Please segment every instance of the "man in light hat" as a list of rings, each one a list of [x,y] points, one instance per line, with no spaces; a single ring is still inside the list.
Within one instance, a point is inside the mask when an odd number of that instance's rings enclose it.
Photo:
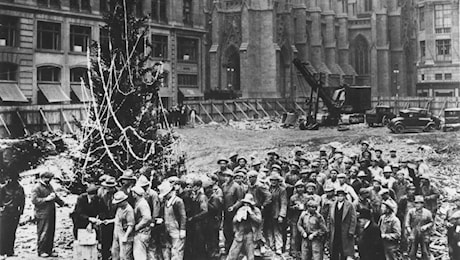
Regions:
[[[271,150],[267,153],[268,157],[267,162],[265,167],[269,169],[271,169],[273,164],[276,164],[281,165],[281,162],[279,160],[280,156],[279,155],[276,151],[277,150]]]
[[[149,246],[151,232],[150,226],[152,219],[152,215],[150,207],[144,196],[145,196],[145,190],[140,186],[134,186],[132,189],[132,193],[135,200],[135,204],[134,211],[135,218],[134,235],[133,250],[134,260],[147,260],[148,256]]]
[[[382,200],[382,203],[387,202],[392,204],[390,205],[395,205],[394,213],[395,212],[396,214],[397,210],[397,204],[391,196],[391,190],[384,188],[382,188],[379,193],[380,196]]]
[[[460,194],[456,194],[453,199],[454,207],[449,209],[446,215],[445,222],[447,229],[447,234],[450,258],[456,260],[460,260],[460,221]]]
[[[405,253],[407,252],[408,245],[406,227],[405,228],[407,214],[409,210],[415,208],[415,187],[413,184],[409,183],[407,187],[407,194],[401,197],[398,203],[398,206],[396,215],[400,221],[400,222],[402,226],[402,234],[400,246],[401,247],[401,251]]]
[[[372,215],[369,209],[362,209],[358,214],[358,220],[359,226],[361,231],[358,240],[358,250],[360,259],[379,260],[385,260],[385,255],[384,250],[383,243],[380,230],[378,226],[372,221]]]
[[[382,189],[381,184],[381,180],[378,178],[373,180],[372,185],[369,189],[370,193],[371,209],[373,217],[375,218],[373,220],[376,224],[380,218],[381,214],[382,196],[381,198],[380,192]]]
[[[204,191],[208,199],[208,205],[207,224],[205,234],[205,242],[209,259],[214,259],[218,258],[220,253],[219,249],[219,233],[222,222],[223,204],[223,195],[222,191],[216,183],[215,181],[213,182],[208,182],[203,185]]]
[[[397,212],[397,204],[392,200],[387,200],[382,202],[382,211],[383,213],[379,221],[379,225],[381,233],[385,254],[387,260],[394,260],[399,259],[399,241],[401,238],[401,224],[400,220],[396,217],[395,213]]]
[[[248,162],[246,158],[242,156],[238,158],[237,163],[238,161],[238,166],[233,169],[234,172],[237,172],[239,170],[243,170],[247,172],[249,169]]]
[[[223,183],[224,181],[223,173],[228,169],[229,169],[229,160],[228,160],[225,158],[219,158],[217,161],[217,165],[218,163],[220,169],[213,173],[216,174],[219,178],[219,183],[220,187]]]
[[[392,164],[401,162],[400,161],[400,157],[397,155],[397,151],[395,149],[391,149],[389,152],[390,154],[387,160],[388,164]]]
[[[97,192],[97,196],[101,203],[99,215],[99,220],[103,221],[107,219],[115,219],[116,209],[112,202],[116,189],[117,183],[114,177],[110,176],[102,182],[100,187]],[[101,254],[103,260],[108,260],[111,256],[111,247],[113,240],[114,223],[104,225],[100,225],[100,234]]]
[[[234,152],[230,154],[229,158],[230,162],[229,162],[227,167],[231,170],[233,171],[238,165],[238,160],[237,162],[238,157],[238,153]]]
[[[321,195],[320,212],[324,219],[327,220],[329,216],[330,212],[331,205],[335,202],[336,198],[335,197],[335,188],[331,185],[328,185],[324,186],[324,193],[325,194]]]
[[[184,250],[186,235],[186,214],[183,200],[177,196],[173,186],[169,182],[165,181],[158,186],[160,200],[163,200],[163,218],[166,229],[166,233],[167,243],[163,250],[163,255],[165,259],[173,259],[182,260],[184,257]]]
[[[425,208],[431,211],[434,219],[435,219],[437,213],[438,205],[438,199],[440,195],[439,191],[430,181],[427,175],[422,175],[421,177],[420,175],[421,187],[421,194],[424,198],[425,202]]]
[[[357,176],[361,183],[363,189],[364,188],[369,188],[371,185],[368,180],[368,176],[365,171],[361,170],[359,170]]]
[[[287,196],[285,187],[281,184],[283,180],[279,173],[273,171],[269,179],[270,179],[270,186],[269,190],[272,195],[272,200],[268,207],[269,208],[268,213],[265,217],[265,226],[264,228],[268,243],[271,249],[278,255],[282,254],[283,239],[282,234],[282,229],[287,213]]]
[[[0,185],[0,259],[2,255],[7,257],[15,255],[14,251],[14,247],[16,236],[16,231],[19,223],[20,217],[23,213],[25,204],[25,195],[23,186],[19,182],[20,177],[19,175],[19,171],[10,169],[9,172],[6,185]]]
[[[337,189],[341,189],[345,191],[347,195],[347,199],[353,204],[356,206],[358,202],[358,196],[354,190],[350,185],[346,183],[346,178],[347,178],[346,174],[342,173],[341,173],[337,175],[337,178],[339,182],[339,187],[338,185]]]
[[[255,232],[259,229],[259,225],[261,225],[262,220],[262,216],[261,212],[259,208],[255,206],[255,202],[252,194],[247,193],[241,201],[242,205],[237,211],[233,219],[233,224],[235,231],[235,238],[232,243],[230,248],[229,253],[226,259],[229,260],[235,260],[240,259],[241,254],[244,246],[245,257],[249,260],[254,260],[255,258],[254,254],[255,248],[256,236]]]
[[[406,159],[402,159],[399,166],[400,166],[400,172],[401,170],[404,174],[405,178],[409,178],[413,181],[412,182],[416,188],[416,194],[420,194],[421,193],[420,186],[420,179],[418,175],[416,175],[415,170],[409,167],[408,166],[409,161]]]
[[[405,222],[406,232],[407,232],[410,245],[410,249],[409,256],[411,260],[415,260],[418,258],[416,256],[419,245],[421,248],[422,256],[422,260],[430,260],[430,252],[429,248],[430,238],[430,234],[434,223],[431,212],[424,208],[424,200],[423,196],[415,196],[415,208],[409,210]]]
[[[386,165],[387,167],[387,163],[383,158],[383,151],[380,149],[376,149],[374,150],[375,154],[374,153],[375,157],[375,158],[379,167],[383,169]]]
[[[331,260],[343,260],[349,257],[353,257],[355,252],[354,247],[354,239],[356,228],[356,213],[354,205],[346,199],[346,192],[342,189],[336,189],[337,198],[336,201],[332,204],[329,217],[330,243]]]
[[[301,181],[297,181],[295,184],[295,192],[290,198],[288,207],[287,220],[290,227],[291,236],[290,237],[291,242],[290,245],[290,255],[296,259],[300,257],[301,245],[301,238],[298,233],[297,223],[301,214],[306,208],[306,203],[308,202],[309,198],[305,192],[305,184]]]
[[[392,175],[392,171],[391,167],[387,166],[385,166],[383,170],[383,176],[381,179],[382,183],[382,187],[393,190],[394,183],[396,182],[396,179],[391,176]]]
[[[255,172],[259,172],[261,168],[262,164],[262,162],[258,159],[256,157],[252,163],[252,170],[257,171]]]
[[[192,200],[191,211],[187,219],[187,230],[190,230],[186,243],[190,243],[191,247],[191,252],[190,259],[203,259],[207,258],[205,245],[206,245],[205,234],[207,222],[208,206],[208,199],[204,193],[203,184],[201,180],[198,179],[193,181],[192,192]]]
[[[421,176],[430,174],[430,169],[428,165],[425,161],[423,157],[420,157],[415,160],[415,164],[418,175]]]
[[[238,203],[244,196],[244,192],[243,187],[234,181],[234,176],[233,172],[225,172],[225,182],[222,187],[224,202],[224,210],[223,231],[225,239],[225,248],[227,253],[230,248],[234,237],[233,224],[233,218],[238,208],[237,207]]]
[[[93,229],[93,225],[99,225],[100,221],[98,217],[102,207],[102,203],[97,196],[98,189],[96,185],[90,184],[86,190],[86,192],[78,196],[73,213],[71,213],[71,217],[74,225],[73,230],[74,237],[77,239],[78,237],[78,229],[82,229],[87,228],[91,230]]]
[[[398,204],[400,200],[402,200],[400,199],[406,195],[407,195],[407,188],[410,183],[404,176],[404,172],[402,172],[398,171],[396,175],[396,179],[392,186],[393,189],[395,193],[395,199]]]
[[[52,172],[47,171],[40,173],[40,181],[33,187],[31,194],[32,202],[34,206],[34,212],[37,223],[37,233],[38,237],[37,242],[38,246],[37,251],[39,257],[57,256],[57,254],[53,252],[53,245],[55,229],[56,215],[55,203],[62,207],[67,205],[55,192],[50,182],[54,175]]]
[[[134,210],[128,202],[128,195],[122,191],[117,191],[114,195],[113,201],[112,202],[117,208],[116,214],[114,219],[105,219],[102,223],[106,225],[114,222],[114,230],[113,241],[111,249],[112,253],[112,260],[133,260],[133,245],[134,231],[135,221]]]
[[[383,178],[383,169],[378,166],[376,158],[372,158],[371,160],[371,164],[368,168],[371,174],[371,177],[374,178]]]
[[[295,146],[297,147],[294,147],[293,151],[294,157],[294,161],[300,162],[300,159],[303,154],[303,151],[301,147]]]
[[[298,231],[302,238],[301,253],[301,259],[309,259],[322,260],[324,252],[324,242],[323,240],[327,230],[326,224],[324,219],[321,214],[318,213],[318,205],[316,201],[310,200],[307,204],[307,210],[302,212],[299,218],[297,225]]]

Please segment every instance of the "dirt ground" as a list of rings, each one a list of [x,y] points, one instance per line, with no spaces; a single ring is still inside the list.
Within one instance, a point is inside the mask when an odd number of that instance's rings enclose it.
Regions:
[[[194,128],[176,129],[183,139],[179,148],[187,154],[186,163],[189,173],[204,174],[217,170],[216,160],[220,157],[227,157],[232,151],[248,157],[252,156],[262,159],[266,157],[266,152],[271,149],[277,149],[281,154],[289,157],[294,146],[301,146],[313,157],[321,146],[336,141],[346,153],[359,151],[359,143],[363,140],[369,141],[372,148],[381,148],[387,156],[390,148],[397,148],[402,156],[412,158],[422,156],[428,160],[433,170],[432,176],[436,184],[443,188],[443,194],[441,210],[441,218],[449,206],[446,199],[460,187],[460,178],[458,173],[460,168],[460,159],[458,155],[460,151],[460,133],[456,132],[409,133],[397,135],[391,134],[387,128],[369,128],[363,125],[350,126],[350,130],[341,132],[333,128],[322,128],[318,131],[302,131],[298,129],[283,129],[276,126],[269,129],[245,130],[245,127],[223,126],[214,124]],[[26,185],[27,203],[25,213],[21,219],[23,225],[18,228],[16,244],[16,252],[19,256],[11,259],[37,259],[36,252],[36,225],[31,221],[33,208],[30,202],[30,191],[33,180],[26,179],[22,181]],[[58,259],[72,259],[72,232],[69,214],[73,209],[75,201],[75,195],[67,195],[63,193],[64,199],[71,204],[71,208],[58,208],[55,240],[56,250],[59,255]],[[438,238],[432,245],[439,259],[445,259],[447,251],[445,247],[445,230],[438,224],[437,232]]]

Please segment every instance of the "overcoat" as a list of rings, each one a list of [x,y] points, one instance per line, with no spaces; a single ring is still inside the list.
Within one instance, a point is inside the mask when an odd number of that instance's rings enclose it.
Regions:
[[[345,256],[354,256],[354,236],[356,228],[357,220],[356,210],[350,201],[345,200],[343,203],[343,210],[341,230],[335,230],[335,213],[337,206],[338,201],[335,201],[331,206],[329,218],[329,227],[331,232],[330,236],[331,242],[331,253],[334,249],[334,242],[335,232],[341,232],[342,244],[343,252]]]

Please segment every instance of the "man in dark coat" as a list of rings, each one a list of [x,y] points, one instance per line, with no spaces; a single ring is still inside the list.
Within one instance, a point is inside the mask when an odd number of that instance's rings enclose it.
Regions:
[[[19,219],[23,212],[25,203],[25,197],[24,190],[19,181],[19,173],[12,173],[9,177],[9,182],[5,185],[0,187],[0,255],[13,256],[14,254],[14,244],[16,236],[16,230],[19,223]]]
[[[206,243],[206,247],[209,259],[216,259],[219,255],[219,232],[222,220],[223,202],[223,196],[221,191],[217,184],[207,183],[204,187],[204,191],[208,199],[208,211],[207,216],[206,237],[205,235]]]
[[[109,177],[101,183],[101,187],[97,190],[97,195],[101,204],[99,216],[99,220],[113,219],[115,218],[116,210],[116,206],[112,202],[116,189],[117,184],[114,177]],[[111,256],[111,247],[113,239],[114,225],[113,223],[109,223],[111,224],[100,225],[100,232],[101,254],[103,260],[108,260]]]
[[[98,188],[94,185],[91,185],[87,188],[86,193],[81,194],[77,199],[74,211],[71,215],[74,226],[73,229],[74,238],[78,238],[78,229],[82,229],[86,228],[90,224],[100,224],[100,220],[97,218],[102,208],[102,204],[97,196],[96,197]]]
[[[234,181],[234,174],[230,171],[225,171],[225,182],[222,189],[224,198],[224,210],[223,231],[225,239],[225,248],[227,252],[228,252],[232,244],[234,236],[233,223],[233,218],[235,214],[238,209],[237,206],[239,201],[244,197],[244,193],[243,188],[239,184]]]
[[[336,189],[337,199],[332,205],[330,210],[329,223],[330,236],[331,242],[330,241],[331,249],[331,260],[344,260],[348,257],[354,257],[354,238],[356,227],[356,212],[353,204],[346,199],[346,192],[342,189]]]
[[[358,218],[359,224],[362,231],[359,238],[358,244],[358,248],[360,259],[365,260],[385,260],[385,256],[383,244],[383,241],[381,237],[381,233],[379,227],[375,223],[371,221],[372,217],[370,210],[366,209],[362,209],[359,213]]]
[[[40,174],[40,180],[33,189],[31,195],[34,206],[35,216],[37,220],[37,236],[38,234],[37,242],[38,246],[37,250],[39,257],[57,256],[57,254],[53,252],[53,247],[56,218],[56,212],[55,203],[63,207],[67,204],[58,197],[50,183],[51,179],[55,176],[50,172],[44,172]]]

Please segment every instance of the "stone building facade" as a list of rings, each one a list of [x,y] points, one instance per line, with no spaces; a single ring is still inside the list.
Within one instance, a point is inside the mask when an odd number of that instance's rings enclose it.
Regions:
[[[211,35],[207,47],[209,51],[209,89],[232,89],[240,92],[242,97],[254,98],[303,97],[308,95],[309,89],[298,76],[291,60],[298,58],[310,62],[318,72],[324,72],[326,76],[326,86],[334,88],[343,84],[372,86],[372,96],[410,95],[415,93],[415,61],[416,35],[414,29],[416,22],[410,15],[416,8],[413,0],[402,1],[394,0],[215,0],[208,3],[210,11]]]
[[[79,81],[87,66],[86,49],[92,40],[103,42],[106,35],[101,28],[103,12],[108,9],[107,0],[0,0],[0,98],[4,105],[19,103],[39,104],[83,102],[83,96]],[[187,0],[179,1],[157,0],[136,1],[135,12],[138,17],[149,16],[148,25],[149,31],[146,38],[153,45],[148,62],[152,64],[158,61],[164,61],[165,68],[169,73],[160,94],[166,105],[176,103],[180,90],[193,96],[200,95],[200,91],[205,81],[204,70],[205,66],[203,42],[206,34],[206,22],[204,14],[205,0]]]
[[[459,9],[460,4],[458,0],[447,0],[443,1],[425,0],[419,0],[417,4],[417,10],[418,24],[417,29],[418,41],[417,72],[417,95],[422,96],[436,96],[459,97],[460,85],[460,32]]]

